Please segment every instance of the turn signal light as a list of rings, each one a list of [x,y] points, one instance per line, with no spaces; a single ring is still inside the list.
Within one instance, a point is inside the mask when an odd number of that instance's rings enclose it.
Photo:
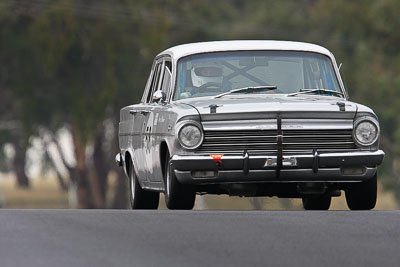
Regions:
[[[217,173],[219,172],[215,171],[192,171],[192,176],[195,178],[215,178],[217,177]]]
[[[342,175],[363,175],[365,173],[366,169],[365,167],[345,167],[341,168]]]

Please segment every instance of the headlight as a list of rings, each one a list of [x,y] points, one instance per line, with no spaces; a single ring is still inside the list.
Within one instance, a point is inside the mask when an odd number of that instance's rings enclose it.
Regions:
[[[178,133],[178,139],[183,148],[190,149],[194,149],[200,146],[203,140],[203,133],[201,127],[197,122],[193,121],[194,122],[188,122],[179,128]]]
[[[354,128],[353,137],[354,137],[356,144],[357,144],[361,146],[369,146],[375,143],[377,140],[379,136],[379,126],[378,122],[374,119],[369,117],[363,117],[355,121]]]

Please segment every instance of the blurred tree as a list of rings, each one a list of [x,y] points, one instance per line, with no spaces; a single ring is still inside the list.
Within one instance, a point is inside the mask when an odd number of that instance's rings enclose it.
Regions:
[[[28,22],[27,18],[21,17],[16,17],[12,16],[12,5],[8,3],[3,3],[0,7],[0,61],[8,64],[1,64],[0,69],[0,87],[1,91],[0,104],[0,138],[3,144],[7,142],[12,143],[15,151],[12,164],[17,180],[17,185],[24,188],[29,187],[29,181],[25,171],[25,165],[26,151],[28,147],[30,134],[29,129],[29,120],[27,115],[21,107],[23,106],[21,98],[16,91],[13,85],[19,75],[18,68],[20,62],[24,60],[23,57],[28,45],[25,41],[23,37],[26,32],[25,28]],[[20,119],[25,118],[25,120]]]

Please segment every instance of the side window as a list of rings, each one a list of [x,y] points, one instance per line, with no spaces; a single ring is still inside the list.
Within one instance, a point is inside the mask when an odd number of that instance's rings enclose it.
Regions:
[[[170,84],[172,75],[171,70],[171,63],[170,61],[166,61],[165,63],[163,79],[162,84],[161,90],[162,90],[167,96],[170,88]]]
[[[171,73],[172,73],[172,65],[171,61],[165,61],[165,67],[168,68]]]
[[[150,103],[152,98],[153,93],[157,90],[160,79],[161,72],[162,62],[161,62],[156,65],[153,76],[150,88],[146,101],[146,103]]]

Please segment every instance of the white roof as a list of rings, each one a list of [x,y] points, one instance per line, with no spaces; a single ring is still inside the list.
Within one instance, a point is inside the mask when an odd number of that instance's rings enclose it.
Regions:
[[[193,54],[212,52],[231,51],[256,50],[275,50],[298,51],[303,51],[314,52],[324,54],[331,57],[332,55],[329,50],[321,46],[313,44],[301,42],[287,41],[278,41],[256,40],[236,40],[234,41],[216,41],[206,42],[192,43],[175,46],[168,49],[160,53],[159,55],[167,54],[172,56],[174,60],[178,60],[179,58]]]

